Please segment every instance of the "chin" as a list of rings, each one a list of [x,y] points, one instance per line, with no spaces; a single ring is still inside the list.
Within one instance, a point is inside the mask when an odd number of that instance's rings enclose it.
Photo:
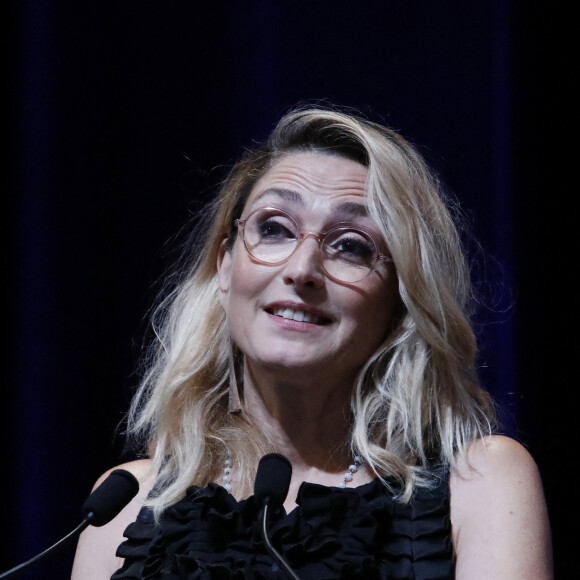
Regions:
[[[256,360],[253,365],[257,369],[262,369],[268,373],[290,379],[294,377],[299,378],[310,377],[321,373],[328,372],[328,368],[336,368],[330,363],[320,358],[312,359],[306,353],[293,353],[285,352],[283,356],[266,357]]]

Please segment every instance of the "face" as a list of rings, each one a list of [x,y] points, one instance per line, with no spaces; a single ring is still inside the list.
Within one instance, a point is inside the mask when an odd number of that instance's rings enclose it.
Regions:
[[[323,269],[321,252],[317,240],[307,237],[285,263],[275,266],[261,264],[252,259],[239,235],[229,252],[223,246],[218,265],[221,296],[232,338],[244,355],[246,370],[257,376],[263,373],[291,380],[323,380],[327,383],[352,382],[357,372],[384,339],[398,297],[394,270],[389,263],[382,263],[363,280],[352,284],[338,282],[328,277]],[[366,213],[366,168],[353,161],[320,153],[305,152],[285,155],[255,184],[242,213],[242,220],[257,208],[274,206],[294,216],[303,231],[324,232],[340,222],[347,222],[371,232],[378,242],[382,239],[377,225]]]

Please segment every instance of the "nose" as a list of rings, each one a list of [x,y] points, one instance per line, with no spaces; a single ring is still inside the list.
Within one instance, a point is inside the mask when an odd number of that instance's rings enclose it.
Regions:
[[[305,234],[302,239],[301,242],[284,266],[283,275],[286,284],[293,284],[297,286],[312,287],[320,287],[324,285],[324,272],[322,262],[322,256],[319,238],[314,234]]]

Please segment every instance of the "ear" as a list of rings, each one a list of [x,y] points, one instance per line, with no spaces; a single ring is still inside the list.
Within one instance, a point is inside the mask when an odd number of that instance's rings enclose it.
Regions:
[[[232,266],[232,251],[226,247],[227,245],[227,240],[225,239],[221,242],[217,260],[217,267],[219,286],[222,296],[229,292]]]

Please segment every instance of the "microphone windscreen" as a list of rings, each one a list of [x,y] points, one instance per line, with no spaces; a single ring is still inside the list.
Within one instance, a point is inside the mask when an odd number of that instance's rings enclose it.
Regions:
[[[260,459],[256,476],[254,490],[254,496],[259,505],[263,504],[268,497],[270,505],[281,506],[284,502],[288,493],[292,472],[292,467],[290,462],[284,455],[273,453],[264,456]]]
[[[128,471],[121,469],[116,469],[110,473],[108,477],[93,491],[82,506],[82,514],[85,519],[92,513],[93,515],[89,523],[94,526],[98,527],[106,524],[112,520],[131,500],[137,493],[139,489],[139,484],[137,479]]]

